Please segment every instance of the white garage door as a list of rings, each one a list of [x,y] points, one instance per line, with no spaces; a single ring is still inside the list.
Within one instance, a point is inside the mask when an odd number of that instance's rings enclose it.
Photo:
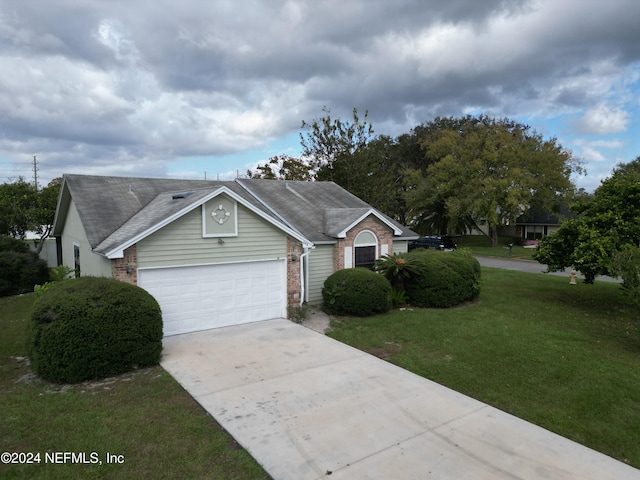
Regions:
[[[161,306],[163,316],[165,336],[251,322],[284,317],[286,313],[286,266],[283,260],[206,266],[181,267],[139,270],[138,275],[138,284],[153,295]]]

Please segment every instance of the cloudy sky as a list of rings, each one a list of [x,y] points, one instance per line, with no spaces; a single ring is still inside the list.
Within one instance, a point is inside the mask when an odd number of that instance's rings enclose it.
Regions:
[[[300,155],[300,122],[322,116],[322,106],[330,107],[332,115],[348,119],[352,108],[367,109],[376,134],[398,135],[434,117],[484,113],[514,119],[532,126],[546,137],[557,137],[560,143],[586,162],[587,176],[577,179],[578,184],[592,191],[617,163],[640,157],[640,5],[637,0],[308,0],[180,0],[0,0],[0,181],[14,180],[19,175],[32,178],[31,161],[37,155],[41,183],[66,173],[197,178],[231,178],[276,154]]]

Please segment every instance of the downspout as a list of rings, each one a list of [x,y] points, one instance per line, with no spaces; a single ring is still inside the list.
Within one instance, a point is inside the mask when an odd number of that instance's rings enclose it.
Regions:
[[[309,279],[309,271],[308,264],[305,269],[305,265],[308,261],[310,251],[313,247],[303,246],[304,253],[300,257],[300,270],[301,288],[300,307],[304,302],[308,301],[308,291],[307,287]]]

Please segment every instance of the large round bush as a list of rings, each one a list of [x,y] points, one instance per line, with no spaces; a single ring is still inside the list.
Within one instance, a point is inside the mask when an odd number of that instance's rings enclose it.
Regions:
[[[38,254],[31,250],[25,241],[6,236],[0,236],[0,297],[20,294],[34,291],[34,285],[46,283],[49,279],[49,273],[47,264],[39,258]]]
[[[161,310],[156,300],[142,288],[112,279],[91,277],[61,281],[45,291],[35,302],[31,320],[31,336],[30,355],[33,367],[39,376],[55,382],[71,383],[118,374],[140,367],[158,364],[160,359],[163,335]]]
[[[419,264],[418,272],[405,282],[405,290],[411,304],[420,307],[434,307],[443,308],[450,307],[475,298],[480,294],[480,265],[476,259],[468,255],[455,253],[421,250],[416,250],[406,255],[407,259]]]
[[[353,268],[340,270],[334,273],[325,280],[322,292],[324,305],[324,310],[331,314],[365,316],[387,312],[390,308],[390,302],[391,286],[388,280],[383,276],[365,268]]]

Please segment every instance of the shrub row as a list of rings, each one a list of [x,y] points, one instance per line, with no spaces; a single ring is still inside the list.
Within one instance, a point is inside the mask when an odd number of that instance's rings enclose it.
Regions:
[[[476,299],[480,292],[480,281],[481,271],[479,262],[468,254],[448,253],[424,250],[417,250],[406,254],[407,260],[416,262],[420,265],[418,274],[410,277],[405,283],[405,288],[409,303],[418,307],[431,308],[429,307],[444,308],[454,306],[466,301]]]
[[[405,301],[417,307],[430,308],[446,308],[474,299],[479,295],[481,270],[479,262],[469,255],[458,253],[446,253],[429,250],[416,250],[409,253],[384,257],[377,263],[378,273],[361,268],[340,270],[328,277],[324,284],[323,292],[324,310],[331,314],[365,316],[388,311],[391,305],[391,299],[395,298],[396,302]]]
[[[363,268],[342,269],[334,273],[325,280],[322,292],[325,311],[330,314],[343,315],[368,316],[373,314],[387,312],[391,305],[391,286],[386,278],[370,270]]]
[[[8,236],[0,236],[0,297],[8,296],[31,292],[33,291],[35,285],[47,282],[49,278],[48,264],[39,258],[38,254],[31,250],[25,242]]]
[[[91,379],[97,379],[126,372],[136,367],[150,366],[159,363],[162,347],[162,318],[160,308],[156,300],[142,288],[107,278],[82,277],[57,283],[48,289],[35,301],[31,319],[30,356],[35,373],[48,380],[63,383],[73,383]]]

